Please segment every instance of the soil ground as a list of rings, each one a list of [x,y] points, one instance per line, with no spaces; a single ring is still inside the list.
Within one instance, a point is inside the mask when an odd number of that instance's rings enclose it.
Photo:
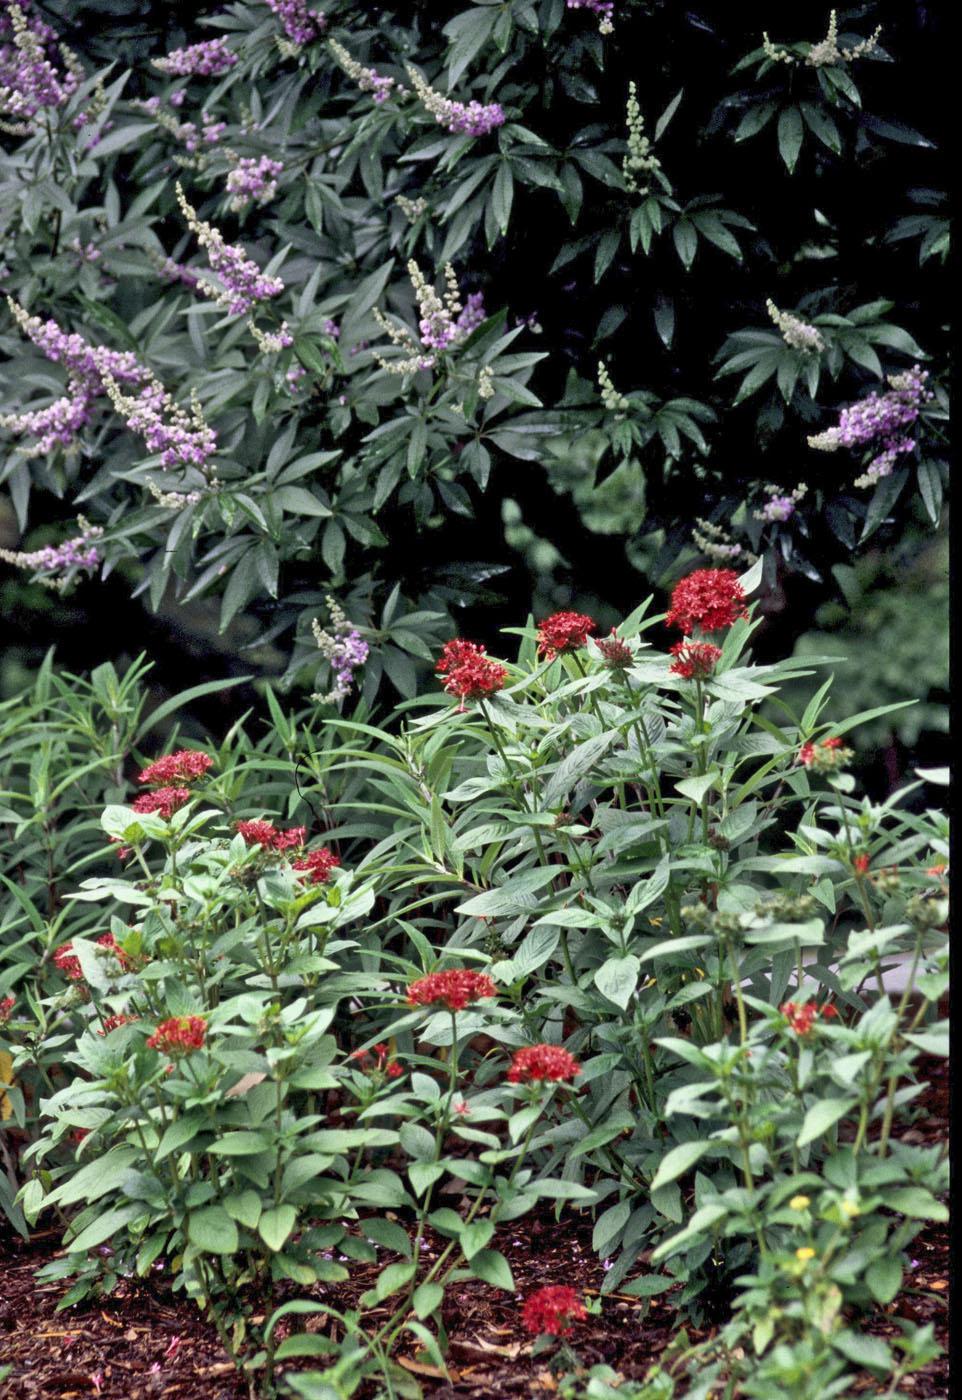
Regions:
[[[58,1254],[58,1231],[40,1231],[28,1244],[16,1236],[0,1241],[0,1363],[11,1363],[11,1374],[0,1385],[0,1400],[75,1400],[97,1395],[107,1400],[247,1400],[247,1389],[195,1305],[167,1290],[161,1280],[125,1280],[111,1297],[58,1312],[55,1308],[67,1285],[36,1283],[35,1270]],[[513,1297],[473,1280],[449,1286],[443,1312],[450,1339],[448,1378],[409,1350],[398,1358],[420,1380],[431,1400],[497,1400],[501,1397],[548,1396],[557,1388],[545,1354],[532,1355],[532,1340],[521,1326],[518,1298],[548,1283],[576,1284],[590,1297],[598,1295],[605,1273],[591,1247],[590,1217],[569,1214],[559,1223],[550,1215],[531,1215],[502,1228],[495,1243],[510,1260],[519,1292]],[[670,1292],[650,1300],[607,1294],[601,1314],[579,1324],[569,1341],[585,1367],[604,1361],[629,1379],[641,1379],[679,1330]],[[927,1226],[913,1242],[906,1291],[873,1318],[869,1329],[880,1336],[897,1334],[897,1317],[935,1324],[938,1340],[946,1348],[948,1332],[949,1243],[947,1226]],[[918,1144],[948,1137],[948,1067],[939,1061],[927,1067],[930,1086],[920,1101],[921,1113],[901,1135]],[[925,1400],[949,1395],[947,1356],[902,1381],[902,1391]],[[341,1305],[372,1285],[380,1266],[354,1266],[351,1281],[334,1289]],[[868,1374],[854,1383],[851,1394],[882,1393]],[[693,1341],[709,1330],[688,1329]]]

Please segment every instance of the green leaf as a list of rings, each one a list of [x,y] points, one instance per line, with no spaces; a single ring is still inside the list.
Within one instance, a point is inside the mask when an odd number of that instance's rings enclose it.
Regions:
[[[85,1252],[111,1238],[145,1210],[143,1203],[136,1202],[111,1210],[100,1216],[83,1230],[73,1239],[64,1241],[69,1253]]]
[[[792,106],[782,110],[778,118],[777,131],[779,152],[790,174],[794,171],[803,140],[803,123],[801,113],[797,107]]]
[[[666,130],[682,99],[684,89],[681,88],[659,117],[654,130],[654,142],[659,141]]]
[[[603,996],[624,1010],[636,988],[640,966],[639,959],[632,953],[620,957],[610,958],[594,973],[594,983]]]
[[[215,1154],[238,1156],[254,1155],[270,1150],[271,1144],[262,1134],[249,1131],[237,1131],[222,1133],[210,1146],[208,1150]]]
[[[187,1232],[189,1241],[202,1252],[217,1254],[231,1254],[236,1252],[239,1246],[238,1227],[221,1205],[213,1205],[189,1214]]]
[[[509,1264],[502,1254],[495,1250],[482,1249],[470,1261],[470,1269],[472,1274],[495,1287],[511,1292],[515,1292],[515,1284]]]
[[[797,1141],[799,1147],[806,1145],[824,1134],[840,1119],[855,1108],[857,1100],[850,1098],[841,1099],[831,1098],[821,1100],[810,1107],[806,1113]]]
[[[911,1218],[923,1219],[944,1222],[948,1220],[949,1214],[947,1207],[923,1188],[914,1186],[887,1190],[885,1194],[885,1207]]]
[[[223,1204],[225,1209],[232,1218],[251,1230],[256,1229],[262,1210],[262,1204],[261,1199],[255,1191],[249,1189],[234,1193],[224,1198]]]
[[[679,257],[686,271],[690,269],[697,251],[698,239],[698,233],[693,223],[689,219],[681,218],[673,225],[672,234],[675,247]]]
[[[423,1320],[435,1312],[442,1302],[444,1295],[444,1289],[440,1284],[432,1282],[424,1282],[416,1289],[412,1297],[412,1306],[418,1318]]]
[[[902,1285],[903,1271],[901,1260],[890,1255],[882,1255],[869,1266],[865,1274],[865,1281],[874,1299],[880,1304],[884,1305],[892,1301],[898,1293]]]
[[[377,1299],[382,1301],[402,1289],[415,1275],[417,1266],[414,1260],[405,1260],[390,1264],[381,1270],[375,1288]]]
[[[460,1237],[460,1247],[466,1259],[471,1260],[478,1252],[486,1247],[494,1233],[494,1224],[488,1220],[476,1220],[462,1230]]]
[[[663,1158],[651,1183],[651,1192],[674,1180],[690,1168],[712,1145],[708,1141],[682,1143],[669,1151]]]

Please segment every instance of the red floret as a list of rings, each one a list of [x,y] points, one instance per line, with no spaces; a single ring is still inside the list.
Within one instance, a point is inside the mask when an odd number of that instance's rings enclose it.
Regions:
[[[561,611],[550,616],[539,625],[538,634],[538,653],[550,661],[558,655],[584,647],[590,634],[596,630],[597,625],[591,617],[569,611]]]
[[[514,1055],[507,1076],[508,1081],[514,1083],[549,1082],[560,1082],[572,1080],[581,1072],[581,1065],[568,1051],[558,1046],[542,1043],[520,1049]]]
[[[525,1300],[522,1310],[522,1323],[531,1334],[549,1334],[561,1337],[571,1332],[573,1323],[587,1318],[587,1311],[582,1300],[574,1289],[563,1285],[550,1285],[537,1290]]]

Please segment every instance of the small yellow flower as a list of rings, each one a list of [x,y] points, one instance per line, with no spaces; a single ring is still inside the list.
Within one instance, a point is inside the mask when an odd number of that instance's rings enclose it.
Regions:
[[[815,1257],[816,1251],[810,1247],[799,1247],[796,1251],[796,1258],[802,1262],[807,1262]]]
[[[843,1215],[850,1219],[859,1216],[861,1212],[858,1204],[851,1200],[846,1199],[841,1202],[840,1208]]]
[[[801,1194],[793,1197],[789,1202],[790,1209],[800,1211],[809,1207],[810,1203],[810,1198],[805,1195]]]

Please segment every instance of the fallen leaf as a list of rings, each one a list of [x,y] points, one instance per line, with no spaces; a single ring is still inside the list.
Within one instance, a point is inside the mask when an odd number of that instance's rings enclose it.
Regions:
[[[949,1287],[948,1280],[941,1279],[932,1281],[928,1286],[929,1289],[935,1291],[940,1291],[945,1290]]]
[[[406,1357],[398,1357],[397,1361],[400,1366],[413,1373],[421,1376],[448,1381],[456,1383],[460,1378],[457,1372],[448,1369],[444,1369]]]
[[[117,1328],[122,1328],[123,1324],[115,1319],[112,1318],[102,1311],[101,1316],[108,1324]]]

